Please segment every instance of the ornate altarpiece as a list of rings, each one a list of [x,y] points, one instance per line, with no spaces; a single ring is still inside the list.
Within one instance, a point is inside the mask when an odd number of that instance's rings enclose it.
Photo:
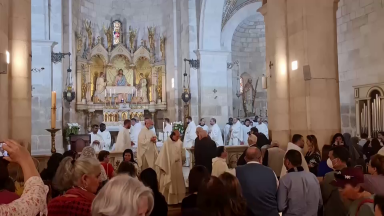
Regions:
[[[137,45],[137,30],[129,29],[129,44],[125,44],[122,36],[123,34],[122,23],[114,20],[108,28],[103,28],[105,34],[105,38],[97,37],[95,44],[92,32],[92,26],[90,22],[85,22],[85,27],[86,37],[83,37],[82,31],[76,34],[76,39],[77,55],[76,59],[77,69],[76,77],[77,81],[76,109],[88,113],[88,129],[90,130],[91,118],[94,112],[103,112],[103,121],[107,126],[109,130],[117,130],[126,118],[136,118],[140,120],[144,120],[144,113],[151,113],[153,119],[157,110],[166,110],[166,88],[165,83],[166,79],[165,62],[165,37],[159,38],[160,52],[157,54],[155,50],[155,27],[148,27],[148,38],[149,44],[147,47],[147,40],[141,39],[141,43]],[[107,47],[102,44],[103,39],[106,39]],[[125,77],[123,80],[119,77]],[[104,79],[98,79],[103,77],[104,74]]]

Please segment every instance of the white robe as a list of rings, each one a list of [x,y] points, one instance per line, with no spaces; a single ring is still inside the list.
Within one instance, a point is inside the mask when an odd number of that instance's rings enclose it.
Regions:
[[[156,131],[155,127],[154,127],[150,129],[156,136]]]
[[[91,134],[90,132],[91,138],[91,145],[94,149],[96,153],[100,152],[103,148],[105,144],[105,143],[101,135],[97,134],[95,134],[92,132]],[[100,142],[100,144],[99,145],[95,144],[93,144],[94,140],[95,142],[96,140]]]
[[[290,142],[289,141],[286,152],[293,149],[299,151],[301,153],[302,161],[302,165],[301,165],[304,169],[304,170],[309,172],[309,170],[308,165],[302,152],[302,149],[298,146]],[[287,170],[283,162],[283,165],[280,176],[280,180],[287,172]],[[286,156],[284,156],[283,161],[285,157]]]
[[[103,139],[105,143],[104,146],[103,150],[110,151],[111,143],[111,135],[109,131],[108,130],[104,130],[102,133],[99,129],[98,133]]]
[[[229,144],[230,136],[230,130],[232,126],[233,125],[226,124],[224,128],[224,145],[228,145]]]
[[[131,142],[130,133],[130,129],[127,129],[123,127],[119,132],[117,137],[115,146],[114,151],[119,152],[124,152],[125,149],[131,149]]]
[[[197,128],[199,128],[199,127],[204,129],[202,130],[206,130],[204,131],[208,132],[208,128],[209,129],[207,125],[201,126],[202,125],[197,125]]]
[[[209,134],[212,140],[216,143],[217,147],[219,146],[223,146],[223,142],[221,130],[217,124],[214,124],[211,129],[211,133]]]
[[[241,139],[243,138],[242,129],[240,122],[241,121],[237,121],[232,127],[232,130],[229,142],[229,145],[232,146],[240,145],[243,140]]]
[[[104,79],[104,77],[98,77],[96,81],[96,89],[94,94],[100,101],[104,102],[105,100],[106,83]]]
[[[185,133],[183,145],[184,148],[191,148],[193,145],[194,147],[194,142],[197,136],[196,133],[196,126],[194,122],[192,120],[188,125],[187,130],[186,128]],[[185,166],[189,166],[190,164],[190,154],[186,149],[186,161]]]
[[[256,128],[257,128],[259,133],[263,133],[267,138],[269,138],[268,133],[268,128],[266,124],[262,123],[261,124],[257,123],[256,124]]]
[[[217,177],[218,177],[225,172],[227,172],[231,173],[230,169],[229,169],[227,164],[226,159],[224,159],[220,157],[217,157],[212,159],[212,171],[211,175]]]
[[[249,126],[247,127],[246,125],[242,125],[242,129],[243,139],[242,137],[244,144],[244,145],[248,145],[248,139],[249,135],[247,134],[251,131],[249,130],[253,127]]]
[[[168,123],[167,124],[166,122],[165,127],[163,132],[170,135],[172,133],[173,129],[172,130],[172,125]]]
[[[168,204],[177,204],[181,203],[184,197],[186,192],[185,187],[185,182],[182,169],[182,166],[185,160],[185,152],[182,147],[183,143],[179,140],[175,142],[168,138],[164,143],[156,161],[156,168],[158,168],[159,190],[164,196]]]
[[[151,168],[155,170],[155,162],[157,158],[158,154],[156,143],[151,142],[151,138],[155,136],[156,136],[153,132],[153,131],[144,126],[139,134],[138,140],[137,153],[137,158],[138,166],[140,170],[143,170],[147,168]]]
[[[130,130],[131,130],[131,134],[130,137],[132,142],[137,146],[138,138],[140,132],[142,128],[142,126],[141,122],[136,122],[134,126],[132,126]]]

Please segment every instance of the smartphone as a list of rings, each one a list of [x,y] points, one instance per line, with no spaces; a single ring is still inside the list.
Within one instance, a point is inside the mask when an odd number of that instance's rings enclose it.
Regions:
[[[3,142],[0,142],[0,158],[5,157],[3,156],[8,156],[7,150],[6,152],[3,148],[3,145],[7,145]]]

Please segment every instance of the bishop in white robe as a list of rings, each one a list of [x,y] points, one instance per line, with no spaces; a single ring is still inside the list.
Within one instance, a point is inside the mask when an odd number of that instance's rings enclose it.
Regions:
[[[195,145],[194,144],[195,140],[197,136],[196,131],[196,126],[194,122],[191,117],[188,117],[187,119],[188,125],[186,131],[185,129],[185,133],[183,145],[184,148],[190,148]],[[187,150],[186,153],[186,161],[185,166],[189,166],[190,162],[190,154]]]
[[[243,139],[242,129],[240,121],[236,118],[234,118],[234,125],[232,127],[229,143],[230,146],[234,146],[239,145],[243,142],[242,137]]]
[[[111,143],[111,135],[109,131],[107,130],[106,129],[106,125],[103,123],[100,124],[100,128],[98,132],[98,133],[103,139],[105,143],[104,145],[103,150],[110,151]]]
[[[93,125],[92,130],[91,134],[90,132],[91,138],[91,145],[94,149],[97,154],[99,152],[104,149],[103,148],[105,144],[105,143],[101,135],[98,134],[99,126],[97,125]]]
[[[223,146],[223,140],[221,130],[219,126],[217,125],[216,121],[217,120],[213,118],[210,120],[210,124],[212,125],[210,134],[209,135],[214,142],[215,142],[217,147],[219,146]]]
[[[123,128],[121,129],[120,130],[117,137],[116,142],[114,149],[114,151],[120,152],[124,152],[125,149],[130,149],[132,146],[130,135],[131,122],[130,120],[126,120],[125,119]]]
[[[132,143],[134,143],[137,147],[139,133],[141,132],[142,127],[142,123],[139,121],[133,118],[134,119],[131,119],[132,126],[130,130],[131,134],[130,136]]]
[[[161,150],[155,164],[159,171],[158,172],[159,185],[160,189],[159,190],[165,198],[167,203],[172,205],[181,203],[186,194],[185,183],[182,168],[182,166],[185,161],[185,152],[182,146],[183,145],[179,138],[180,136],[179,131],[176,131],[170,135],[172,136],[164,142]]]
[[[155,170],[155,163],[158,156],[158,152],[156,144],[157,138],[156,136],[151,129],[153,126],[153,122],[150,118],[145,121],[145,126],[144,126],[139,134],[138,140],[137,153],[137,158],[138,166],[140,170],[143,170],[147,168],[151,168]]]
[[[248,145],[248,139],[250,130],[252,127],[250,125],[250,121],[251,120],[247,119],[246,118],[245,123],[246,124],[242,125],[242,131],[243,137],[242,139],[244,143],[244,145]]]
[[[233,123],[233,118],[229,118],[229,122],[225,125],[223,132],[224,130],[224,145],[228,145],[229,143],[230,137],[230,133]]]

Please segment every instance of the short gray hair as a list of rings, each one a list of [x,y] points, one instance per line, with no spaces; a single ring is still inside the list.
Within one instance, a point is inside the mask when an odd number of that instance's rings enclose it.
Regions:
[[[146,215],[150,215],[153,209],[154,205],[154,200],[153,195],[151,189],[143,185],[140,181],[129,176],[125,174],[117,176],[113,178],[103,187],[95,198],[92,204],[92,216],[104,216],[127,215],[137,215],[138,211],[139,202],[143,199],[148,199],[148,211]]]

